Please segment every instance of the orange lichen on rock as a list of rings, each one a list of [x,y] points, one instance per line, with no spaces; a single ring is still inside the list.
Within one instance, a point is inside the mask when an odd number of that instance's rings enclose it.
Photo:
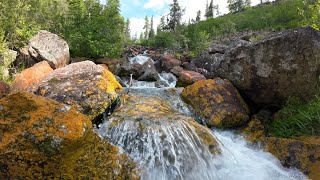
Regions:
[[[307,142],[299,140],[281,138],[269,137],[265,139],[266,150],[268,151],[278,158],[283,165],[287,167],[294,167],[300,169],[304,173],[311,179],[317,180],[320,176],[320,147],[319,138],[314,138],[318,140],[311,141],[309,139]]]
[[[135,163],[124,154],[120,154],[118,149],[109,143],[101,140],[93,131],[91,122],[86,116],[79,113],[73,108],[64,104],[56,102],[50,99],[26,93],[17,93],[8,96],[0,100],[0,179],[48,179],[93,178],[102,179],[100,178],[121,179],[138,179]]]
[[[50,66],[47,61],[42,61],[29,68],[24,70],[19,74],[16,76],[14,81],[13,82],[12,86],[14,91],[22,91],[33,92],[37,90],[37,85],[53,70]]]
[[[184,100],[193,107],[196,113],[200,115],[200,117],[204,119],[206,123],[209,127],[216,127],[229,128],[243,125],[248,119],[249,110],[248,107],[236,89],[228,80],[224,80],[220,78],[213,79],[207,80],[202,80],[197,82],[192,85],[186,87],[183,91],[181,95]]]

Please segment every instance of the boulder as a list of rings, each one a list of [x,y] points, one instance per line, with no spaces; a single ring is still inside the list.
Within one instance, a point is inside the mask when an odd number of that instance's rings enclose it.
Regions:
[[[16,76],[13,82],[12,87],[13,91],[20,91],[35,92],[37,89],[40,82],[53,70],[50,66],[47,61],[42,61],[29,68],[24,70],[19,74]]]
[[[9,85],[6,83],[2,81],[0,81],[0,99],[5,97],[6,96],[11,92],[11,88],[10,85]]]
[[[154,64],[155,63],[151,60],[149,60],[143,64],[142,67],[144,73],[138,78],[138,80],[143,81],[157,81],[159,76]]]
[[[11,79],[10,75],[11,65],[16,59],[17,55],[17,52],[9,49],[3,49],[0,55],[0,70],[1,76],[3,80],[9,80]]]
[[[63,68],[60,68],[53,71],[45,78],[39,86],[37,92],[38,95],[41,95],[72,106],[74,107],[80,112],[88,116],[92,120],[96,118],[99,115],[103,114],[108,107],[114,102],[115,102],[118,96],[117,91],[121,90],[122,86],[117,82],[114,76],[111,72],[99,65],[97,65],[90,61],[82,61],[84,62],[74,63],[69,65]]]
[[[74,178],[79,179],[83,178],[112,179],[138,179],[134,169],[136,165],[126,155],[120,154],[118,148],[105,141],[102,141],[93,131],[92,125],[89,119],[85,116],[77,112],[74,108],[50,99],[26,93],[15,93],[0,100],[0,153],[0,179],[67,179]]]
[[[302,100],[308,100],[319,92],[320,81],[319,77],[320,67],[320,32],[310,27],[288,30],[279,33],[275,33],[267,38],[255,43],[251,43],[244,41],[233,44],[229,47],[224,55],[218,54],[205,56],[209,59],[206,63],[199,63],[202,61],[194,61],[197,67],[204,68],[208,70],[207,78],[220,77],[230,80],[239,90],[243,94],[254,103],[263,107],[272,105],[281,106],[287,101],[289,97],[296,97]]]
[[[73,57],[69,60],[72,61],[69,63],[76,63],[84,61],[92,61],[92,59],[85,57]]]
[[[99,59],[94,59],[93,62],[95,62],[97,64],[106,64],[104,65],[108,66],[109,71],[111,71],[114,75],[118,75],[121,70],[121,65],[124,60],[120,59],[116,59],[104,58],[97,58]]]
[[[199,81],[189,86],[184,89],[181,95],[184,101],[192,106],[196,114],[200,116],[208,127],[232,128],[244,125],[248,121],[249,117],[249,110],[246,104],[236,89],[228,80],[224,80],[219,78],[212,79]]]
[[[63,67],[70,63],[70,56],[69,47],[66,41],[61,38],[57,35],[44,30],[41,30],[40,32],[29,41],[28,48],[29,53],[32,58],[39,62],[40,61],[47,60],[50,65],[53,69],[55,69]]]
[[[170,71],[170,72],[179,77],[181,72],[184,70],[183,68],[179,66],[177,66],[173,67]]]
[[[184,70],[179,73],[179,78],[177,84],[178,86],[183,87],[194,84],[196,82],[201,80],[205,80],[206,78],[201,74],[197,72],[185,70]]]
[[[318,179],[320,176],[320,138],[316,137],[312,138],[312,137],[300,139],[289,139],[270,137],[265,139],[266,150],[268,151],[278,158],[282,164],[286,167],[294,167],[301,170],[305,174],[311,179]]]
[[[166,55],[162,55],[164,56],[160,59],[162,63],[162,67],[168,72],[170,72],[171,69],[176,66],[180,66],[181,65],[181,61],[176,59],[172,54],[164,54]]]

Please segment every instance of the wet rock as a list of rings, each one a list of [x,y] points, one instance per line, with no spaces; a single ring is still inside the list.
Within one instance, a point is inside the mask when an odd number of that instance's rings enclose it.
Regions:
[[[41,95],[72,106],[76,108],[80,112],[86,115],[91,119],[95,119],[98,115],[102,114],[118,97],[117,92],[123,88],[116,80],[114,76],[111,72],[99,65],[97,65],[90,61],[83,61],[85,62],[75,63],[71,64],[63,68],[60,68],[53,71],[45,78],[39,86],[37,92],[38,95]]]
[[[20,91],[35,92],[37,89],[39,84],[49,73],[53,71],[53,70],[50,66],[47,61],[43,61],[36,64],[30,68],[24,70],[19,74],[16,76],[13,82],[12,87],[13,91]]]
[[[151,60],[149,60],[143,64],[142,67],[144,73],[138,78],[138,80],[143,81],[156,81],[158,80],[158,76],[159,76],[154,64],[155,63]]]
[[[183,87],[194,84],[196,82],[201,80],[205,80],[206,78],[201,74],[197,72],[185,70],[184,70],[179,73],[179,78],[177,84],[178,86]]]
[[[273,105],[280,106],[284,104],[290,97],[296,97],[303,100],[307,100],[314,96],[319,90],[320,82],[319,78],[320,62],[320,32],[310,27],[302,28],[284,31],[280,33],[275,33],[259,42],[253,43],[242,41],[231,45],[223,56],[219,54],[209,55],[203,62],[194,60],[195,66],[207,69],[209,73],[206,76],[210,78],[217,77],[221,77],[229,80],[249,99],[261,107]]]
[[[171,69],[176,66],[180,66],[181,65],[181,61],[176,59],[172,54],[166,54],[164,55],[163,55],[162,59],[161,57],[162,67],[163,67],[165,71],[170,72]]]
[[[55,69],[60,68],[65,66],[70,63],[70,58],[69,47],[66,41],[61,38],[57,35],[44,30],[41,30],[40,32],[29,41],[28,48],[29,53],[32,58],[39,62],[40,61],[46,60],[50,65],[53,69]]]
[[[266,150],[268,151],[278,158],[283,165],[287,167],[295,167],[300,170],[307,175],[311,179],[317,179],[320,177],[320,173],[319,169],[320,165],[320,142],[319,137],[311,138],[302,138],[301,140],[270,137],[265,139]]]
[[[11,88],[7,83],[0,81],[0,99],[5,97],[11,92]]]
[[[174,127],[176,123],[185,123],[194,129],[196,133],[207,146],[213,154],[219,153],[219,148],[217,142],[211,134],[210,130],[207,128],[198,124],[198,123],[191,118],[184,115],[176,111],[166,102],[162,99],[148,96],[134,96],[122,95],[121,100],[121,107],[114,112],[110,117],[110,122],[112,123],[112,127],[109,128],[113,129],[123,123],[129,122],[139,126],[139,129],[136,130],[142,133],[147,133],[151,129],[157,130],[162,127],[162,125],[169,127],[170,126]]]
[[[118,148],[107,142],[101,140],[93,131],[91,122],[87,117],[79,113],[73,108],[64,104],[56,102],[50,99],[26,93],[16,93],[0,100],[1,109],[0,116],[0,179],[49,179],[90,178],[105,179],[109,178],[114,179],[137,179],[135,165],[125,154],[120,154]]]
[[[199,81],[190,86],[187,86],[183,91],[181,95],[184,100],[193,107],[195,112],[202,118],[208,127],[232,128],[240,126],[245,124],[248,120],[249,109],[234,86],[227,80],[224,80],[220,78],[214,78],[216,79],[205,80]]]

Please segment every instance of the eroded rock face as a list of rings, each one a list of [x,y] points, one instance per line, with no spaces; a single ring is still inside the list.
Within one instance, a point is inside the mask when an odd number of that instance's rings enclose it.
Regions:
[[[37,94],[41,95],[72,106],[76,108],[80,112],[88,116],[92,120],[105,111],[118,97],[117,92],[123,88],[116,80],[113,74],[105,68],[101,66],[97,65],[90,61],[83,61],[83,62],[71,64],[63,68],[57,69],[51,72],[42,82],[38,87]]]
[[[57,35],[44,30],[41,30],[40,32],[29,41],[28,50],[31,57],[38,61],[41,61],[46,60],[50,65],[53,69],[55,69],[63,67],[70,63],[70,56],[69,47],[66,41],[61,38]]]
[[[5,97],[6,96],[11,92],[11,88],[7,83],[0,81],[0,99]]]
[[[14,81],[13,82],[12,87],[14,91],[21,91],[34,92],[37,90],[38,86],[39,83],[53,70],[50,66],[47,61],[43,61],[41,62],[36,64],[30,68],[24,70],[19,74],[16,76]]]
[[[305,100],[315,95],[319,91],[320,79],[319,81],[320,67],[320,32],[310,27],[288,30],[283,32],[274,34],[257,43],[252,43],[241,40],[229,46],[225,54],[216,53],[204,55],[205,62],[200,61],[194,61],[197,67],[204,68],[209,72],[206,76],[210,78],[219,77],[230,80],[243,94],[255,103],[262,106],[277,105],[282,105],[286,102],[288,98],[293,96]]]
[[[74,108],[47,98],[26,93],[15,93],[0,100],[0,163],[0,179],[54,179],[87,178],[136,179],[135,164],[123,154],[120,154],[117,148],[107,142],[102,141],[93,131],[91,121],[85,116],[77,112]]]
[[[270,137],[265,139],[266,149],[268,151],[278,158],[284,166],[289,167],[295,167],[300,170],[307,175],[311,179],[318,179],[320,176],[320,141],[319,137],[317,138],[305,138],[301,140]]]
[[[247,106],[236,89],[228,80],[224,80],[220,78],[214,78],[216,79],[205,80],[199,81],[192,85],[186,87],[183,91],[181,95],[184,100],[193,107],[194,111],[202,118],[209,127],[232,128],[243,125],[247,122],[248,118],[249,110]]]

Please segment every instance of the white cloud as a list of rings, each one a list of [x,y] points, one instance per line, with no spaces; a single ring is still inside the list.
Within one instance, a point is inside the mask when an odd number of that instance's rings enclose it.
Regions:
[[[165,7],[165,5],[170,3],[172,1],[170,0],[147,0],[149,1],[144,4],[144,8],[151,9],[161,9]]]
[[[144,29],[143,28],[145,23],[145,19],[143,18],[130,18],[130,25],[131,35],[133,38],[136,34],[138,39],[139,37],[141,32],[144,32]],[[156,32],[157,25],[159,24],[161,16],[155,16],[154,19],[154,27],[153,27]]]

